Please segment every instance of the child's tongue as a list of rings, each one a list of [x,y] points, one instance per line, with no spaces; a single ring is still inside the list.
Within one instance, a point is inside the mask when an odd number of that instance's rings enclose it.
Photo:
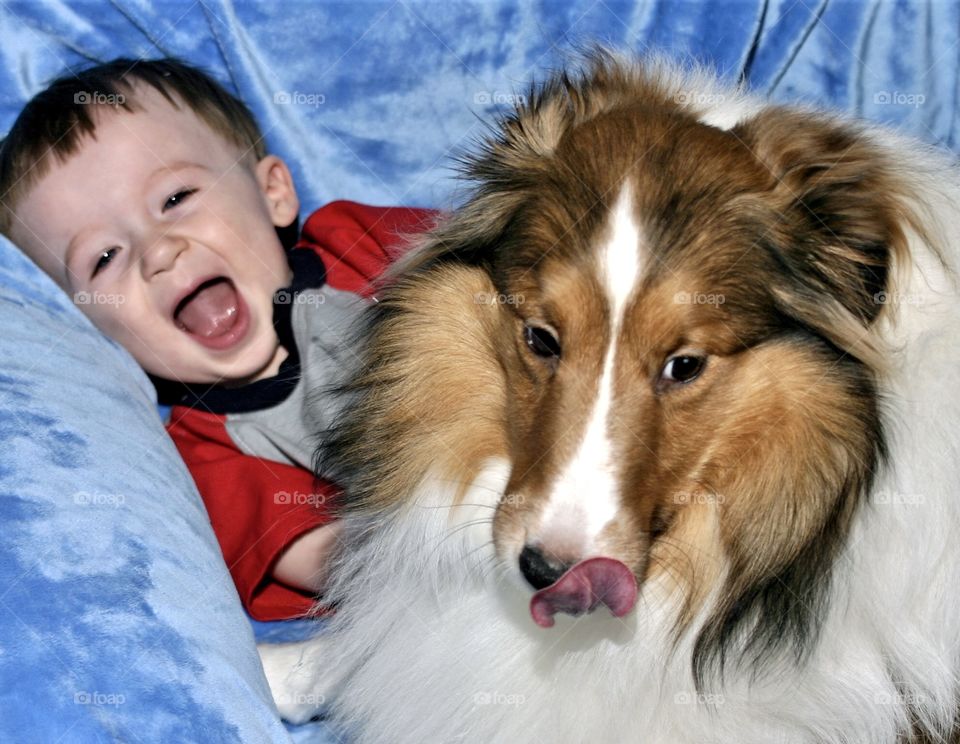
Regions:
[[[176,320],[179,326],[190,333],[206,338],[219,336],[232,329],[237,319],[239,301],[235,288],[229,280],[223,278],[213,280],[204,284],[182,302],[176,313]]]

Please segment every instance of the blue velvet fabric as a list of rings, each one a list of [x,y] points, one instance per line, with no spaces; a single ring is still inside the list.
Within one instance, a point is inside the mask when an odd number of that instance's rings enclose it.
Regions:
[[[94,329],[61,291],[5,240],[0,247],[0,497],[0,742],[168,741],[282,741],[287,735],[275,714],[253,645],[253,638],[193,484],[156,414],[150,382],[128,355]]]
[[[5,131],[26,100],[54,76],[92,61],[171,54],[204,67],[248,102],[261,122],[270,149],[290,162],[306,213],[330,199],[443,207],[455,204],[463,191],[451,172],[451,157],[480,136],[491,116],[536,77],[564,63],[574,48],[598,41],[623,49],[664,52],[706,64],[779,100],[806,101],[889,123],[930,142],[956,146],[960,8],[956,2],[820,0],[622,0],[423,2],[417,0],[259,3],[223,0],[110,0],[8,0],[0,6],[0,132]],[[4,242],[0,244],[0,694],[1,741],[285,741],[290,734],[277,722],[257,663],[249,623],[242,613],[194,489],[159,424],[148,383],[124,352],[100,337],[56,287]],[[296,740],[333,741],[335,736],[316,723],[291,731]],[[299,625],[256,627],[276,638],[304,630]]]

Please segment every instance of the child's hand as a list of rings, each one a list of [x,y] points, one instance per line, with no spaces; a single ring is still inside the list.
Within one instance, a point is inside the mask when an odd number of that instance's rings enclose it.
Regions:
[[[340,537],[341,531],[341,522],[334,522],[307,532],[290,545],[277,561],[273,570],[274,579],[295,588],[319,594],[323,591],[327,577],[330,556]]]

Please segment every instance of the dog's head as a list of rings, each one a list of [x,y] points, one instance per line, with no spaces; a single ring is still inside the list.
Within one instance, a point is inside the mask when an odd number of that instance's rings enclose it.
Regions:
[[[682,631],[704,609],[696,656],[700,665],[737,641],[755,656],[789,641],[801,649],[810,637],[832,566],[884,451],[876,376],[883,357],[874,333],[893,266],[906,250],[906,215],[896,172],[862,130],[804,112],[760,106],[659,66],[651,72],[598,54],[581,76],[559,76],[531,93],[468,166],[477,187],[469,203],[443,223],[401,270],[372,315],[366,370],[355,381],[362,393],[329,460],[368,509],[404,500],[431,468],[465,488],[491,458],[509,463],[509,478],[490,522],[498,560],[534,589],[543,589],[588,558],[611,558],[611,563],[583,570],[580,585],[611,583],[599,600],[622,605],[623,566],[642,591],[656,587],[678,599],[677,630]],[[564,590],[554,609],[572,601]]]

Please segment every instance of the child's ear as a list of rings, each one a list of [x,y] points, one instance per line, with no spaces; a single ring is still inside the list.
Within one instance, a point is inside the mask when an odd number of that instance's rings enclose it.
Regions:
[[[255,173],[258,183],[266,201],[274,225],[278,227],[285,227],[293,223],[299,213],[299,202],[290,170],[282,159],[276,156],[267,155],[256,164]]]

